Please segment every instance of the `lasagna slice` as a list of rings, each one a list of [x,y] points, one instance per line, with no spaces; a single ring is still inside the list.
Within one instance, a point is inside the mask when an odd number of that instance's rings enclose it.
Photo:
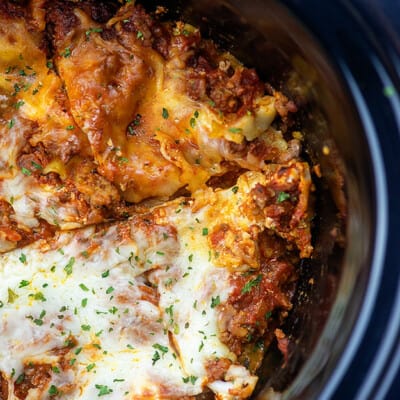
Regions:
[[[76,3],[56,1],[51,5],[47,21],[52,30],[52,42],[55,49],[55,64],[66,89],[72,113],[78,126],[87,136],[101,174],[118,187],[124,200],[137,202],[150,197],[161,196],[168,197],[185,187],[190,193],[205,185],[211,176],[219,176],[236,167],[254,170],[263,170],[267,162],[286,162],[299,156],[299,141],[293,138],[288,144],[280,131],[272,128],[271,124],[279,112],[295,111],[295,106],[287,101],[287,107],[282,107],[283,95],[273,92],[269,95],[254,71],[243,67],[232,55],[218,51],[213,43],[202,39],[199,30],[182,22],[162,23],[145,12],[143,8],[130,2],[124,6],[105,24],[95,22],[85,8]]]
[[[61,82],[46,54],[44,33],[40,30],[40,18],[29,17],[28,11],[5,2],[0,5],[0,143],[1,148],[0,161],[0,252],[4,252],[42,237],[51,235],[54,229],[69,229],[103,221],[108,215],[105,207],[111,204],[117,209],[120,197],[117,189],[98,173],[87,138],[77,125],[69,111],[69,104]]]
[[[23,246],[42,237],[50,236],[57,230],[69,230],[110,220],[125,218],[131,213],[132,204],[151,198],[163,201],[179,194],[189,195],[201,187],[226,187],[226,175],[235,178],[245,170],[268,170],[267,163],[284,163],[299,159],[300,142],[282,131],[286,117],[297,108],[281,94],[270,89],[268,93],[254,71],[243,67],[232,55],[218,51],[212,42],[202,39],[198,30],[182,22],[165,23],[147,14],[140,5],[126,4],[113,14],[117,7],[106,11],[106,6],[89,1],[42,1],[30,1],[24,8],[6,0],[0,4],[0,143],[2,150],[0,157],[0,253]]]
[[[265,350],[278,334],[278,328],[290,309],[299,251],[305,257],[311,252],[309,223],[310,213],[306,205],[310,183],[307,164],[290,163],[284,166],[273,165],[265,172],[248,172],[242,175],[235,186],[223,190],[201,189],[190,198],[180,197],[122,222],[60,233],[52,239],[42,239],[22,249],[16,249],[0,256],[0,398],[25,400],[42,398],[93,399],[102,396],[111,399],[193,399],[197,398],[244,399],[251,395],[257,382],[257,371]]]

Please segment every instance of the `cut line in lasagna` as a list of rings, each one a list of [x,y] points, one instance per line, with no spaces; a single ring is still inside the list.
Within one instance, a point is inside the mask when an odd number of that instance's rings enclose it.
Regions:
[[[261,82],[254,70],[245,67],[229,53],[219,50],[212,41],[203,39],[198,29],[184,22],[163,22],[163,7],[148,13],[136,2],[55,1],[31,0],[22,6],[8,0],[0,4],[0,270],[0,399],[93,399],[99,397],[114,399],[246,399],[253,394],[264,354],[274,341],[283,349],[288,344],[281,327],[292,306],[300,259],[312,255],[310,191],[312,184],[309,164],[301,158],[302,135],[291,121],[297,106],[280,92]]]

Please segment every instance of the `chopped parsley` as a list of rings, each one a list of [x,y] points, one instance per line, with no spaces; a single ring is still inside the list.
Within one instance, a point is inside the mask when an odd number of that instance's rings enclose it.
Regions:
[[[82,299],[81,304],[82,307],[85,308],[87,304],[88,300],[89,299],[86,298]]]
[[[160,358],[160,355],[158,351],[155,351],[154,355],[153,353],[152,362],[153,367],[157,361],[160,360],[161,356]]]
[[[211,302],[211,308],[214,308],[220,304],[220,296],[218,295],[219,296],[214,297],[216,298],[212,297]]]
[[[84,291],[89,291],[89,288],[85,285],[82,283],[78,285],[80,286],[79,287]]]
[[[71,50],[70,47],[68,47],[61,53],[61,57],[62,56],[65,58],[69,58],[71,54]]]
[[[125,157],[118,157],[118,160],[119,164],[124,164],[129,162],[129,159]]]
[[[19,285],[19,288],[22,288],[27,286],[31,283],[30,282],[26,280],[22,280]]]
[[[92,370],[94,367],[95,369],[96,364],[94,363],[90,363],[92,364],[87,365],[86,369],[88,372]]]
[[[17,378],[15,382],[17,384],[21,384],[25,379],[25,374],[23,373],[21,374],[17,377]]]
[[[171,286],[173,282],[173,279],[172,278],[168,278],[165,282],[165,286]]]
[[[253,287],[255,287],[259,285],[262,279],[262,275],[260,273],[256,278],[251,280],[246,283],[242,289],[241,293],[244,294],[249,293]]]
[[[232,189],[232,191],[235,195],[238,191],[239,187],[237,186],[233,186]]]
[[[279,192],[277,198],[277,202],[280,203],[289,199],[290,198],[290,194],[285,192]]]
[[[189,383],[189,382],[193,385],[195,384],[198,378],[198,377],[192,375],[188,377],[183,377],[182,379],[184,383]]]
[[[88,258],[89,256],[89,255],[88,251],[84,250],[86,251],[82,251],[81,254],[83,257]]]
[[[242,128],[241,128],[232,127],[227,130],[232,133],[237,134],[242,132]]]
[[[10,288],[8,288],[8,303],[10,304],[14,303],[14,302],[19,296]]]
[[[157,343],[152,346],[152,347],[156,349],[161,351],[162,354],[166,354],[168,351],[168,347],[160,345],[160,344]]]
[[[46,297],[43,296],[45,295],[41,292],[38,292],[34,294],[33,297],[35,300],[46,301]]]
[[[49,395],[52,396],[57,395],[59,392],[58,388],[54,385],[51,385],[48,391]]]
[[[25,102],[21,100],[20,100],[15,104],[15,108],[18,109],[25,104]]]
[[[101,396],[107,395],[113,392],[113,390],[106,385],[95,384],[95,388],[99,390],[98,397],[102,397]]]
[[[165,308],[165,312],[170,315],[171,319],[173,316],[173,307],[175,306],[171,305],[169,307]]]
[[[33,321],[36,325],[41,326],[43,325],[43,320],[41,319],[34,319]]]
[[[24,175],[29,176],[32,174],[30,170],[24,167],[23,168],[22,166],[21,171]]]
[[[207,229],[206,227],[202,229],[202,234],[203,236],[207,236],[208,234],[208,227]]]
[[[111,286],[107,288],[106,293],[107,294],[109,294],[113,292],[114,290],[115,289]]]
[[[103,272],[101,276],[103,277],[101,278],[105,278],[109,276],[109,272],[111,271],[107,270]]]
[[[136,33],[138,34],[136,35],[138,39],[144,40],[142,39],[144,39],[144,35],[143,34],[140,30]]]
[[[169,117],[169,113],[167,109],[163,107],[162,110],[162,116],[164,119],[168,119]]]
[[[140,125],[141,119],[142,118],[141,114],[136,114],[136,116],[134,120],[132,121],[133,125],[137,125],[136,126]]]
[[[75,128],[75,126],[73,125],[68,125],[66,128],[66,130],[74,130]]]
[[[31,161],[32,167],[33,167],[37,170],[42,170],[43,168],[41,165],[33,161]]]
[[[71,257],[69,261],[65,267],[64,266],[64,271],[65,271],[67,275],[71,275],[73,270],[73,266],[75,262],[75,258],[73,257]]]
[[[27,259],[25,254],[23,253],[22,252],[19,258],[19,261],[24,264],[25,262],[26,264]]]
[[[81,324],[81,329],[84,331],[88,331],[92,328],[91,327],[90,325],[84,325],[86,324],[82,325]]]
[[[85,33],[85,34],[88,40],[92,32],[99,33],[100,33],[104,30],[101,28],[89,28]]]
[[[108,310],[109,312],[110,313],[114,315],[117,313],[118,309],[118,308],[114,306]]]

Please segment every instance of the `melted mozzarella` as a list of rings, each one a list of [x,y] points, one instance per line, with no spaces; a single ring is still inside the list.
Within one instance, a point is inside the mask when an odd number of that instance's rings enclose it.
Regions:
[[[40,241],[27,247],[2,255],[0,261],[0,302],[0,369],[8,379],[12,391],[15,380],[29,362],[50,365],[54,368],[43,392],[38,388],[30,390],[30,396],[45,398],[51,385],[55,385],[65,398],[93,399],[103,390],[110,399],[165,398],[199,395],[207,386],[221,399],[245,398],[250,395],[257,381],[243,366],[237,365],[236,357],[219,338],[217,305],[226,301],[231,292],[230,276],[237,266],[227,263],[222,267],[210,242],[209,235],[221,221],[245,229],[254,224],[263,226],[264,218],[255,216],[245,208],[252,200],[251,190],[266,181],[264,174],[250,173],[239,179],[237,192],[233,195],[232,190],[198,191],[194,200],[179,199],[153,209],[151,213],[101,229],[89,228],[72,232],[61,233],[53,242]],[[230,359],[232,363],[225,375],[225,381],[212,381],[207,374],[207,362],[220,358]]]

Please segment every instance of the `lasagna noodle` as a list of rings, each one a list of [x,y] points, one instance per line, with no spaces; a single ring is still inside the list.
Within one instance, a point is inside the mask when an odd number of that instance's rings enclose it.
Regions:
[[[104,220],[104,215],[99,206],[119,201],[118,191],[107,181],[95,172],[96,168],[92,162],[91,152],[86,137],[79,129],[66,107],[68,103],[62,88],[62,83],[46,60],[46,55],[40,47],[41,36],[39,32],[32,33],[32,27],[28,28],[26,20],[5,15],[0,11],[0,81],[1,101],[0,142],[2,150],[0,158],[0,197],[2,204],[0,230],[0,251],[6,251],[41,236],[49,224],[55,228],[70,229]],[[89,166],[91,172],[84,175]]]
[[[262,169],[266,157],[246,157],[247,150],[232,154],[229,143],[240,145],[258,138],[264,146],[262,156],[266,156],[266,148],[270,147],[276,155],[288,146],[279,133],[268,129],[276,114],[274,97],[258,95],[247,114],[239,117],[233,114],[226,116],[206,102],[193,99],[188,95],[186,61],[192,55],[193,49],[177,45],[182,41],[191,41],[174,28],[164,29],[166,36],[162,39],[171,41],[168,55],[162,55],[148,44],[142,32],[128,28],[131,24],[142,23],[141,18],[146,18],[132,5],[127,5],[105,26],[98,25],[82,11],[76,8],[70,13],[75,22],[73,27],[64,28],[65,20],[58,18],[55,26],[64,33],[55,37],[54,42],[58,54],[56,61],[60,75],[65,84],[71,105],[71,110],[79,127],[87,134],[102,174],[117,184],[126,200],[137,202],[149,197],[173,195],[179,188],[186,187],[192,192],[206,183],[210,176],[221,174],[227,170],[222,161],[227,159],[253,169]],[[243,69],[233,57],[225,55],[238,70]],[[190,35],[198,37],[198,31],[191,28]]]

